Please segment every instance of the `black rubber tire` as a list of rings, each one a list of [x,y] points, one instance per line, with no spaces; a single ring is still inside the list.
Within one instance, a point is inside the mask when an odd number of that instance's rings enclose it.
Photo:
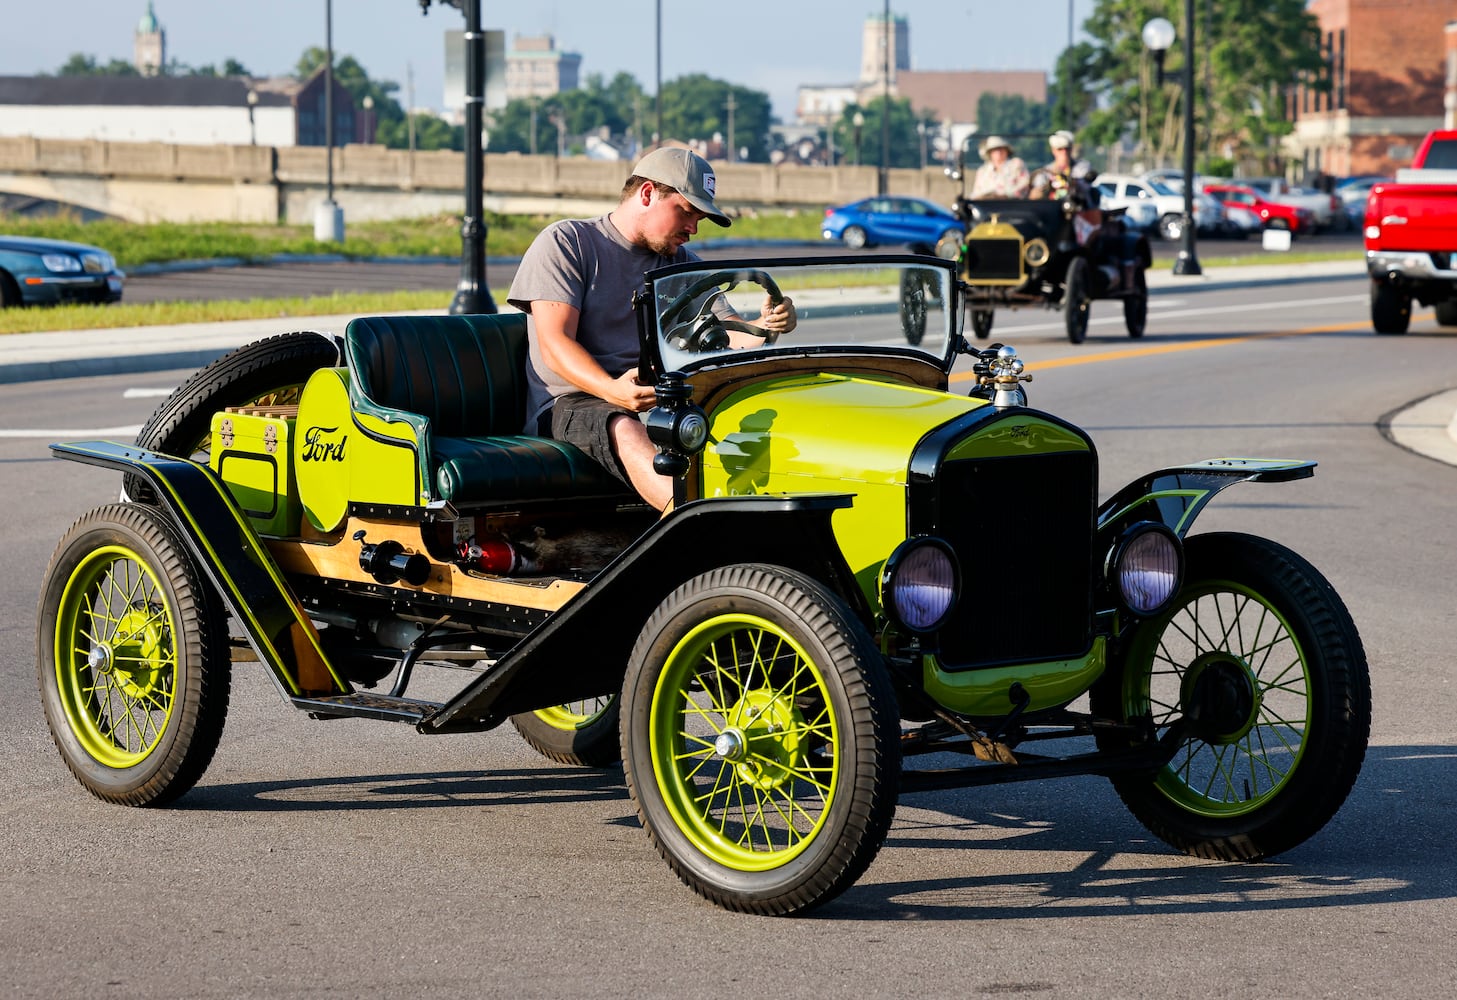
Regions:
[[[1457,300],[1445,300],[1435,304],[1435,319],[1438,324],[1444,326],[1457,326]]]
[[[546,758],[565,765],[598,768],[612,767],[621,761],[621,746],[619,730],[620,698],[615,695],[605,699],[590,712],[579,712],[577,704],[560,706],[555,709],[512,715],[510,720],[514,728],[531,747]]]
[[[1401,291],[1390,283],[1372,280],[1370,295],[1371,320],[1375,333],[1385,335],[1397,335],[1407,333],[1410,321],[1412,300],[1410,295]]]
[[[733,565],[709,571],[684,583],[662,602],[639,634],[624,683],[622,736],[626,781],[648,836],[674,873],[699,895],[729,910],[774,915],[803,912],[835,898],[865,871],[882,845],[895,813],[900,761],[898,717],[894,692],[873,637],[839,597],[808,576],[774,565]]]
[[[1169,764],[1152,774],[1124,774],[1111,780],[1130,811],[1151,833],[1188,855],[1221,860],[1257,860],[1291,849],[1319,831],[1343,804],[1361,769],[1371,726],[1371,691],[1366,658],[1358,632],[1344,604],[1325,578],[1302,557],[1273,541],[1245,534],[1211,533],[1188,538],[1185,582],[1170,611],[1138,624],[1119,640],[1117,655],[1092,692],[1092,712],[1124,722],[1150,720],[1160,736],[1189,709],[1184,696],[1208,676],[1219,698],[1211,697],[1208,722],[1196,719]],[[1237,714],[1249,728],[1241,734],[1230,718],[1213,717],[1232,700],[1241,704]],[[1232,726],[1213,736],[1197,730],[1217,724]],[[1103,736],[1099,743],[1108,750],[1127,743]],[[1247,701],[1233,696],[1248,681]],[[1225,683],[1230,674],[1244,679]]]
[[[71,772],[95,797],[134,806],[157,806],[176,800],[200,779],[218,747],[229,703],[231,670],[226,614],[214,590],[204,580],[165,515],[152,507],[113,503],[85,514],[66,531],[51,559],[41,587],[37,619],[37,678],[44,712],[54,742]]]
[[[338,347],[332,339],[320,333],[303,331],[282,334],[243,346],[220,357],[193,374],[162,403],[139,432],[135,442],[140,447],[170,455],[206,460],[213,414],[227,407],[259,403],[280,404],[296,403],[303,386],[315,371],[340,364]],[[150,486],[138,476],[125,476],[123,498],[143,502],[155,502]]]
[[[852,250],[864,249],[869,245],[866,231],[860,226],[849,226],[842,233],[842,241],[845,246]]]
[[[993,326],[995,314],[992,309],[972,309],[971,314],[971,324],[974,336],[977,340],[986,340],[990,337]]]
[[[20,291],[13,278],[8,272],[0,271],[0,309],[16,307],[21,305]]]
[[[1070,262],[1064,278],[1064,293],[1063,297],[1067,337],[1072,344],[1080,344],[1085,340],[1089,317],[1090,305],[1088,282],[1089,265],[1085,257],[1074,257]]]
[[[1136,270],[1133,281],[1135,288],[1134,293],[1122,299],[1126,329],[1130,338],[1141,339],[1146,331],[1148,304],[1148,296],[1145,271],[1141,267]]]
[[[923,341],[927,323],[927,290],[925,282],[912,270],[903,270],[901,278],[901,291],[899,303],[899,314],[902,331],[907,343],[916,347]]]

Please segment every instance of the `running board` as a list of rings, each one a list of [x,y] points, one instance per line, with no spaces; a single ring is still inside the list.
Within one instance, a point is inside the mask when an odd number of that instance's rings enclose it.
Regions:
[[[354,692],[349,694],[317,697],[293,697],[292,703],[316,719],[355,717],[416,724],[440,708],[440,703],[364,692]]]

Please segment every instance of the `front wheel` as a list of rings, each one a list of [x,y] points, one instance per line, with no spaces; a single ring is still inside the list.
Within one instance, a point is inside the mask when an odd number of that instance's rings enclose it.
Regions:
[[[1067,337],[1072,344],[1081,344],[1085,339],[1089,318],[1090,304],[1088,284],[1088,261],[1082,257],[1076,257],[1069,264],[1064,281],[1064,305]]]
[[[903,335],[911,346],[918,346],[923,340],[927,323],[927,285],[915,271],[908,270],[902,273],[899,313]]]
[[[1457,326],[1457,300],[1446,300],[1435,304],[1435,318],[1438,324],[1444,326]]]
[[[865,248],[868,244],[867,232],[859,226],[849,226],[842,232],[842,242],[848,249],[857,250]]]
[[[1134,816],[1153,834],[1189,855],[1222,860],[1257,860],[1293,848],[1320,830],[1345,800],[1363,763],[1371,721],[1371,694],[1365,654],[1354,622],[1329,583],[1303,558],[1272,541],[1243,534],[1214,533],[1188,538],[1186,583],[1169,611],[1136,625],[1120,645],[1125,651],[1121,671],[1111,669],[1093,690],[1093,712],[1147,728],[1160,738],[1178,740],[1171,760],[1155,772],[1114,776],[1113,785]],[[1099,742],[1110,749],[1119,743],[1106,737]]]
[[[713,570],[688,581],[664,600],[641,631],[623,687],[623,755],[629,788],[648,836],[680,879],[705,898],[733,911],[783,915],[809,909],[836,897],[863,873],[877,852],[893,819],[899,772],[898,719],[893,692],[874,640],[839,597],[809,577],[778,566],[738,565]]]
[[[619,732],[619,698],[613,695],[564,704],[546,709],[510,716],[512,725],[528,744],[544,757],[562,764],[599,768],[610,767],[621,760]]]
[[[1402,292],[1390,283],[1372,281],[1370,296],[1371,321],[1376,334],[1405,334],[1409,327],[1412,300],[1410,295]]]
[[[1126,329],[1130,338],[1137,339],[1142,338],[1146,330],[1148,306],[1148,294],[1144,269],[1140,267],[1135,273],[1133,280],[1134,287],[1129,295],[1123,299],[1123,305]]]
[[[990,309],[974,309],[971,313],[971,324],[975,338],[979,340],[985,340],[989,338],[992,330],[994,319],[994,311]]]
[[[137,806],[165,804],[187,791],[201,776],[218,746],[229,702],[230,660],[224,610],[162,513],[150,507],[112,503],[78,518],[59,543],[42,583],[37,620],[37,672],[42,704],[54,742],[73,775],[99,799]]]

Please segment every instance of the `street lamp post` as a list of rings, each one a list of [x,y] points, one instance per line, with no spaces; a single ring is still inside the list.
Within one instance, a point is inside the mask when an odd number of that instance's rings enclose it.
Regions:
[[[884,21],[882,34],[883,56],[883,99],[881,127],[881,142],[878,175],[878,194],[884,196],[888,193],[890,92],[891,40],[891,28],[889,0],[884,0]]]
[[[326,160],[326,200],[315,208],[314,237],[316,241],[342,243],[344,236],[344,214],[334,197],[334,148],[335,144],[334,123],[334,92],[332,30],[332,0],[326,0],[326,40],[324,76],[324,105]]]
[[[367,144],[372,144],[375,138],[374,121],[374,98],[370,95],[365,95],[362,100],[362,106],[364,113],[364,130],[363,141]]]
[[[1196,252],[1196,228],[1194,215],[1195,139],[1194,106],[1194,0],[1185,0],[1185,30],[1183,40],[1184,64],[1182,70],[1182,80],[1184,104],[1183,181],[1184,209],[1182,223],[1182,246],[1172,270],[1174,274],[1195,276],[1203,274]],[[1164,54],[1174,41],[1176,32],[1172,24],[1164,18],[1155,18],[1147,22],[1142,33],[1143,41],[1153,53],[1158,69],[1158,80],[1162,83]]]
[[[481,0],[436,0],[461,10],[465,16],[466,72],[465,129],[465,212],[462,223],[462,270],[456,293],[448,309],[451,315],[493,313],[498,311],[486,284],[485,251],[487,228],[483,218],[483,147],[482,143],[485,66],[484,35],[481,29]],[[432,0],[417,0],[423,14],[428,14]]]
[[[250,145],[257,145],[255,114],[255,110],[260,100],[258,92],[254,89],[250,88],[247,93],[246,100],[250,130]]]
[[[920,141],[920,165],[923,172],[927,167],[927,129],[926,122],[923,120],[917,122],[916,127]]]
[[[855,164],[857,167],[861,165],[862,141],[863,127],[865,123],[865,118],[862,112],[857,111],[853,116],[852,121],[854,128],[855,158]]]

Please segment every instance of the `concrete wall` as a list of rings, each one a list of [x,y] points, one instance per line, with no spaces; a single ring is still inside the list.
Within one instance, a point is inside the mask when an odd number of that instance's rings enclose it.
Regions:
[[[53,199],[136,221],[312,222],[314,208],[326,195],[328,162],[323,147],[210,146],[0,137],[0,191]],[[350,144],[334,151],[334,197],[351,219],[407,218],[464,210],[465,155],[447,151],[411,152]],[[572,157],[487,154],[484,167],[485,207],[499,212],[586,216],[615,205],[629,166]],[[826,168],[717,163],[719,202],[732,212],[796,209],[814,211],[876,193],[877,171],[873,166]],[[949,204],[956,188],[938,169],[889,171],[889,191]]]

